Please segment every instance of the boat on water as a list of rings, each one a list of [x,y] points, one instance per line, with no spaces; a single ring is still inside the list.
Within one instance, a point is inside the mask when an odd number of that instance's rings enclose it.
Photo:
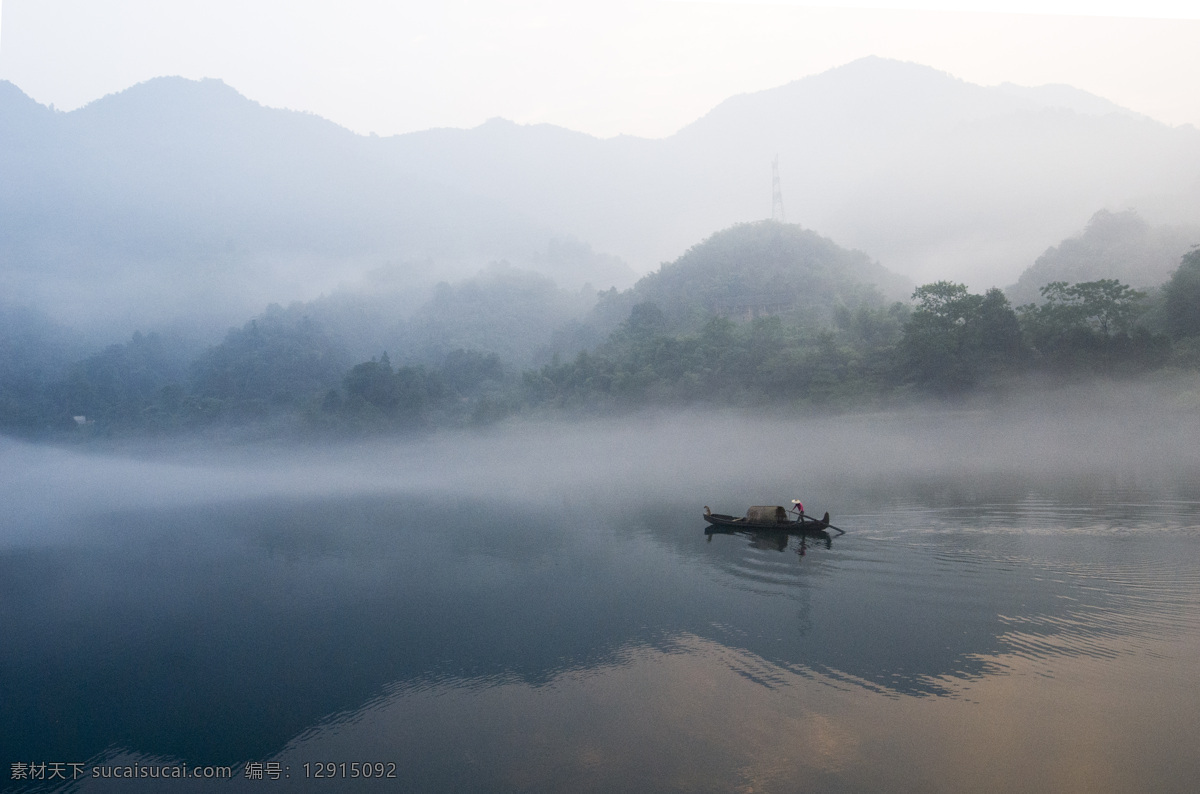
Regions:
[[[703,518],[713,526],[739,530],[772,531],[791,534],[799,533],[818,534],[832,530],[844,535],[844,531],[830,524],[830,517],[827,511],[821,519],[816,519],[801,513],[794,519],[790,518],[784,506],[753,506],[749,508],[746,515],[740,517],[724,514],[712,513],[709,507],[705,505]]]

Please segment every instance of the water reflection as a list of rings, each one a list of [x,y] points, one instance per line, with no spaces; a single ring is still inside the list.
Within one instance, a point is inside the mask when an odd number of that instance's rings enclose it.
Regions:
[[[840,523],[851,531],[837,540],[750,532],[739,540],[696,533],[694,505],[632,505],[624,512],[554,504],[455,504],[413,497],[274,499],[192,509],[113,512],[89,518],[85,538],[65,545],[0,549],[0,737],[13,758],[56,756],[73,761],[122,755],[215,764],[275,757],[293,763],[365,755],[402,757],[411,788],[573,788],[590,780],[600,787],[720,789],[790,780],[852,789],[884,782],[859,749],[890,740],[870,725],[883,712],[918,735],[946,738],[923,722],[931,712],[880,703],[930,701],[1006,703],[1005,687],[1021,675],[1072,685],[1084,669],[1104,681],[1145,663],[1181,686],[1199,683],[1168,656],[1200,638],[1197,503],[1136,498],[1061,504],[1042,494],[1007,501],[905,503],[863,498]],[[800,736],[817,751],[797,757],[785,736]],[[1166,704],[1176,724],[1195,720]]]
[[[738,529],[723,527],[705,527],[704,532],[711,543],[713,535],[736,535],[749,538],[751,547],[766,550],[771,549],[782,552],[795,545],[799,556],[805,556],[810,539],[821,544],[827,549],[832,549],[832,538],[829,532],[822,530],[800,530]],[[798,538],[798,543],[792,544],[792,537]]]

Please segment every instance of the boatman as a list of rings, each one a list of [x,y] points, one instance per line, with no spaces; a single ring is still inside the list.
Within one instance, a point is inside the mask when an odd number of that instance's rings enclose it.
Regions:
[[[793,499],[792,502],[793,506],[793,510],[798,514],[799,518],[804,519],[804,510],[801,501],[797,499]]]

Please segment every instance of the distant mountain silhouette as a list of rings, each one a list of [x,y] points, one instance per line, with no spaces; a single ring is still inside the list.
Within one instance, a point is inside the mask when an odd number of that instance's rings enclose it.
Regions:
[[[656,141],[629,137],[601,139],[547,125],[524,126],[497,119],[470,130],[437,129],[387,138],[358,136],[310,114],[264,108],[216,80],[155,79],[67,114],[42,107],[5,82],[0,91],[0,290],[64,317],[104,316],[115,324],[161,321],[189,312],[237,320],[272,300],[303,299],[382,267],[413,286],[467,275],[498,259],[547,273],[564,285],[632,283],[619,258],[645,273],[720,229],[771,215],[771,158],[778,154],[788,220],[856,249],[917,283],[944,278],[966,281],[976,288],[1012,282],[1052,242],[1066,238],[1100,208],[1136,208],[1154,223],[1177,223],[1200,212],[1200,130],[1162,125],[1071,87],[978,87],[928,67],[869,57],[778,88],[732,97],[674,135]]]
[[[1035,88],[975,86],[928,67],[876,58],[868,58],[773,89],[732,97],[674,135],[657,141],[623,137],[599,140],[545,126],[523,127],[495,120],[470,131],[432,130],[394,138],[394,150],[406,168],[474,193],[500,199],[644,268],[672,258],[697,240],[732,223],[768,218],[771,208],[770,160],[778,153],[788,218],[878,258],[884,265],[917,281],[947,278],[990,284],[1010,282],[1051,242],[1070,234],[1099,208],[1137,206],[1156,213],[1155,221],[1177,221],[1200,209],[1200,133],[1191,127],[1171,128],[1064,85]]]
[[[259,310],[268,300],[307,297],[371,268],[408,260],[411,279],[433,281],[449,272],[468,274],[493,257],[544,249],[552,232],[496,203],[401,172],[389,165],[380,140],[356,135],[314,115],[261,107],[219,81],[159,77],[70,113],[55,113],[36,104],[5,82],[0,90],[0,210],[7,221],[0,230],[0,285],[9,295],[48,306],[53,314],[79,319],[113,310],[146,321],[164,322],[179,314],[209,312],[228,322]]]

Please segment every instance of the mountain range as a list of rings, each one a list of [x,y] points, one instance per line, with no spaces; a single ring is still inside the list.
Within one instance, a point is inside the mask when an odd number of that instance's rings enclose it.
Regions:
[[[477,194],[490,196],[629,260],[639,272],[669,259],[718,228],[771,215],[771,160],[778,155],[787,218],[870,254],[887,267],[918,282],[948,277],[982,287],[1010,283],[1050,244],[1076,232],[1097,210],[1137,208],[1154,223],[1180,222],[1200,215],[1200,130],[1165,126],[1069,86],[982,88],[921,65],[869,58],[774,89],[731,98],[674,135],[657,141],[623,137],[603,141],[547,126],[521,127],[498,119],[468,131],[433,130],[392,138],[391,146],[405,169]]]
[[[159,77],[66,114],[39,105],[10,83],[0,83],[0,285],[7,300],[38,306],[64,322],[100,324],[119,332],[201,316],[222,327],[272,302],[309,299],[343,285],[386,283],[401,291],[427,294],[439,280],[462,278],[497,260],[540,271],[566,287],[627,285],[721,228],[771,215],[771,160],[777,156],[787,217],[917,283],[948,278],[979,288],[1013,283],[1048,247],[1077,231],[1099,209],[1135,209],[1152,224],[1193,222],[1200,217],[1200,130],[1163,125],[1071,87],[977,86],[922,65],[869,57],[774,89],[732,97],[672,136],[654,140],[622,136],[606,140],[548,125],[520,125],[497,119],[470,130],[436,129],[385,138],[358,135],[310,114],[262,107],[219,81]]]

